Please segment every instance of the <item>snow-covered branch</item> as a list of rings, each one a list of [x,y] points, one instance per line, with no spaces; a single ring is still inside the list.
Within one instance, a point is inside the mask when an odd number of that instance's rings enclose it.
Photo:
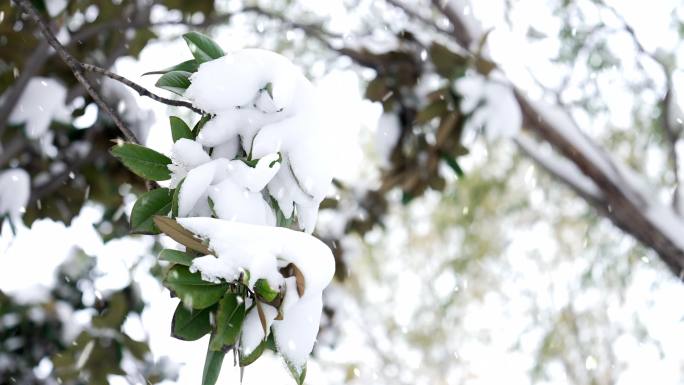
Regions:
[[[551,145],[583,174],[582,180],[589,180],[600,191],[605,207],[599,211],[619,227],[656,251],[675,275],[681,277],[684,270],[684,224],[675,209],[660,203],[654,193],[643,188],[641,178],[628,167],[612,157],[607,151],[586,135],[574,123],[567,112],[557,107],[530,100],[522,91],[511,86],[524,119],[524,126]],[[474,46],[478,38],[469,27],[470,22],[464,14],[455,9],[452,3],[434,0],[433,4],[452,23],[455,39],[466,51]],[[577,191],[579,187],[577,178],[569,178],[567,174],[563,181]],[[519,147],[534,159],[540,159],[536,154],[523,144]],[[585,189],[588,184],[582,182]],[[597,196],[596,191],[591,196]]]
[[[591,203],[596,206],[605,206],[602,193],[592,180],[586,177],[574,164],[563,158],[556,156],[550,151],[546,151],[531,139],[522,133],[513,139],[522,152],[529,157],[543,169],[553,176],[559,179],[571,188],[578,194]]]

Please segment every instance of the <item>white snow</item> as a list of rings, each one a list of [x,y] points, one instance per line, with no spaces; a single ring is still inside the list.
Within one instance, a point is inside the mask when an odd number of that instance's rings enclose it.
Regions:
[[[400,122],[397,114],[389,113],[384,113],[379,117],[376,130],[375,141],[375,146],[379,159],[380,165],[387,168],[390,164],[390,159],[392,152],[398,141],[401,133]]]
[[[287,360],[296,367],[301,368],[313,347],[318,330],[322,306],[322,292],[332,279],[334,272],[334,259],[331,251],[323,242],[308,234],[280,227],[252,225],[211,218],[179,218],[178,223],[201,238],[209,241],[209,246],[215,253],[217,257],[207,256],[195,259],[192,265],[193,271],[200,271],[204,278],[211,281],[221,278],[231,281],[236,279],[242,271],[249,271],[249,286],[252,287],[258,279],[266,279],[272,288],[280,288],[286,284],[286,293],[282,321],[274,321],[273,330],[277,346]],[[305,283],[305,289],[301,299],[296,291],[296,281],[292,279],[285,280],[278,269],[292,262],[302,273]],[[261,336],[256,331],[248,329],[261,325],[253,322],[242,327],[248,335],[249,347],[254,347],[254,335]]]
[[[54,79],[42,77],[33,77],[28,83],[18,102],[10,115],[9,120],[11,124],[20,124],[24,123],[27,136],[32,139],[37,139],[45,134],[52,120],[57,120],[63,122],[69,122],[69,111],[65,105],[67,90],[63,85]]]
[[[247,356],[252,353],[257,346],[267,337],[271,326],[278,313],[277,309],[275,307],[265,304],[261,304],[262,309],[264,314],[264,318],[266,322],[266,334],[264,331],[258,312],[256,308],[252,309],[247,315],[243,323],[243,327],[240,339],[240,347],[243,355]]]
[[[273,324],[273,329],[276,345],[281,353],[297,368],[301,368],[306,362],[308,355],[312,351],[318,331],[320,321],[322,305],[322,297],[319,295],[305,295],[289,308],[283,320],[276,320]]]
[[[169,167],[169,169],[172,173],[172,178],[170,183],[170,187],[173,188],[177,187],[181,180],[186,177],[188,171],[203,164],[208,162],[210,158],[200,144],[189,139],[182,138],[175,142],[172,148],[171,154],[171,158],[173,162]]]
[[[204,126],[196,141],[208,147],[229,147],[228,153],[234,153],[235,144],[239,139],[245,152],[253,159],[260,159],[269,154],[280,153],[283,157],[281,169],[268,186],[270,194],[275,198],[286,217],[290,217],[296,206],[300,227],[311,233],[315,225],[317,208],[328,190],[332,177],[331,171],[334,154],[316,90],[296,66],[286,58],[276,53],[260,49],[244,49],[203,64],[191,79],[192,83],[185,95],[191,99],[196,106],[217,115]]]
[[[155,123],[155,114],[151,109],[143,108],[138,102],[135,95],[130,88],[115,80],[105,77],[102,81],[102,85],[101,92],[106,101],[117,108],[117,112],[133,131],[140,142],[145,143],[150,127]]]
[[[199,143],[188,139],[180,139],[174,145],[172,151],[172,164],[168,166],[172,172],[171,187],[177,187],[179,182],[186,178],[180,188],[178,204],[178,217],[195,216],[210,216],[212,213],[208,198],[213,204],[213,210],[217,217],[240,222],[265,225],[275,225],[275,215],[272,208],[264,198],[261,191],[279,170],[278,154],[269,154],[260,159],[253,168],[240,160],[229,160],[225,158],[217,158],[212,160]]]
[[[30,194],[30,176],[26,171],[20,168],[15,168],[0,173],[0,217],[8,215],[13,222],[17,222],[25,210]]]
[[[518,135],[515,139],[516,143],[528,153],[530,157],[547,169],[554,175],[556,175],[565,180],[570,184],[584,193],[597,199],[601,199],[603,194],[593,181],[581,172],[581,171],[575,164],[564,158],[553,154],[551,149],[538,148],[539,146],[535,145],[534,141],[522,135]]]
[[[169,169],[172,173],[170,188],[179,188],[177,223],[207,241],[214,254],[194,259],[190,270],[201,274],[203,280],[213,282],[238,280],[242,273],[248,273],[250,289],[260,279],[265,279],[271,288],[286,293],[279,309],[262,303],[267,327],[265,332],[256,306],[251,307],[243,325],[241,337],[242,354],[248,355],[273,331],[277,347],[291,367],[301,371],[315,343],[322,310],[322,292],[334,275],[334,259],[331,251],[324,243],[309,234],[314,231],[319,205],[330,187],[333,162],[338,160],[316,89],[288,59],[273,52],[257,49],[244,49],[201,65],[191,79],[192,83],[185,94],[198,107],[214,115],[203,127],[196,140],[180,139],[173,145]],[[294,216],[305,233],[277,226],[273,199],[286,217]],[[285,278],[279,270],[291,263],[300,270],[304,279],[304,290],[300,298],[295,277]],[[279,311],[284,320],[274,321]]]
[[[500,138],[509,138],[515,136],[520,130],[522,123],[522,115],[518,104],[510,87],[495,80],[488,79],[480,75],[464,77],[455,83],[456,90],[464,96],[461,106],[464,112],[473,113],[466,125],[475,128],[484,127],[487,139],[491,141]]]
[[[66,7],[67,5],[67,0],[46,0],[45,3],[48,13],[51,17],[54,17],[61,13]]]

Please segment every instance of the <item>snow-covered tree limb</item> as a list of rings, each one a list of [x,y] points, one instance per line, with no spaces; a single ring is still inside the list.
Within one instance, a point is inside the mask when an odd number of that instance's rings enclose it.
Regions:
[[[554,177],[560,180],[567,185],[591,204],[595,206],[605,207],[604,198],[601,191],[594,183],[591,179],[587,178],[574,164],[563,158],[556,156],[550,151],[545,151],[535,141],[523,134],[513,138],[520,150],[535,162],[539,166]]]
[[[524,126],[534,132],[537,136],[550,144],[589,179],[599,189],[604,200],[605,210],[598,210],[610,219],[616,225],[658,253],[661,258],[675,275],[681,277],[684,270],[684,225],[674,209],[661,204],[653,193],[644,189],[641,185],[639,176],[635,176],[632,170],[611,157],[609,153],[582,132],[564,111],[554,111],[558,108],[541,103],[531,101],[519,90],[514,88],[515,96],[524,117]],[[434,0],[433,4],[452,23],[454,39],[465,49],[469,50],[478,39],[468,27],[469,23],[465,15],[454,8],[452,3]],[[577,186],[567,176],[563,180],[574,190]]]

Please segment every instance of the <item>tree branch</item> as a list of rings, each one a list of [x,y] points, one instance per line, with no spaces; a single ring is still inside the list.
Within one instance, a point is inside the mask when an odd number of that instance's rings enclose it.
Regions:
[[[389,4],[401,10],[410,18],[412,18],[432,28],[436,31],[443,34],[447,35],[451,35],[452,31],[445,30],[431,20],[422,15],[405,4],[398,0],[384,0]]]
[[[0,107],[0,137],[3,135],[8,123],[10,115],[29,81],[41,68],[49,56],[49,43],[42,41],[35,49],[26,61],[20,75],[13,83],[10,88],[6,91],[3,104]]]
[[[605,208],[605,201],[600,190],[591,179],[587,178],[574,164],[563,158],[557,157],[550,154],[543,154],[533,140],[521,134],[514,138],[514,140],[519,149],[544,170],[567,185],[574,191],[594,206]]]
[[[80,62],[74,58],[56,38],[46,23],[40,16],[37,11],[29,0],[13,0],[38,26],[41,32],[47,41],[57,52],[63,61],[70,69],[76,78],[83,86],[93,100],[112,120],[128,141],[139,143],[134,133],[128,128],[117,114],[106,104],[95,90],[93,86],[83,74],[83,68]]]
[[[124,77],[103,68],[91,64],[83,63],[79,63],[82,69],[89,72],[100,74],[122,83],[127,86],[135,90],[139,95],[150,98],[158,102],[172,106],[183,107],[190,109],[199,114],[204,114],[206,113],[202,110],[193,106],[192,103],[184,101],[165,98],[157,95],[136,83]]]
[[[469,52],[475,39],[463,18],[459,15],[459,11],[457,10],[451,5],[449,0],[431,0],[433,5],[448,19],[452,26],[451,34],[462,48]]]
[[[674,210],[661,205],[651,193],[643,190],[629,168],[613,159],[604,149],[584,134],[572,123],[562,122],[548,110],[552,107],[531,101],[519,90],[511,85],[524,119],[524,125],[549,143],[555,148],[600,189],[606,207],[599,212],[607,217],[617,226],[657,252],[663,261],[678,278],[684,279],[684,240],[680,234],[684,229],[684,223]],[[477,37],[470,34],[462,14],[438,0],[432,0],[435,5],[450,21],[454,27],[454,37],[465,50],[473,46]]]

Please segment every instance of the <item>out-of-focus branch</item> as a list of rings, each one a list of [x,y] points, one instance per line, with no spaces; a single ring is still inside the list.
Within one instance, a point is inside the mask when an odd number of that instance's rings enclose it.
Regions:
[[[42,41],[35,49],[26,61],[24,67],[19,76],[8,89],[5,94],[3,103],[0,107],[0,137],[2,136],[7,126],[10,115],[29,81],[41,68],[49,56],[49,45],[46,41]]]
[[[416,20],[423,24],[428,26],[432,28],[436,31],[443,34],[447,35],[451,35],[453,31],[449,31],[443,28],[438,25],[433,21],[422,15],[417,11],[412,9],[407,5],[403,3],[399,0],[386,0],[387,3],[403,11],[408,17]]]
[[[450,1],[438,0],[431,0],[433,5],[448,19],[452,26],[451,34],[460,46],[467,51],[471,51],[471,47],[476,37],[472,35],[464,18],[460,15],[458,10],[454,8]]]
[[[673,193],[672,204],[678,214],[683,216],[684,212],[680,200],[681,167],[676,147],[681,134],[681,128],[676,127],[678,122],[672,120],[672,106],[674,93],[672,79],[672,72],[668,65],[655,54],[646,50],[638,38],[636,33],[623,16],[612,5],[602,4],[608,9],[618,18],[623,25],[623,29],[629,34],[635,46],[639,52],[649,58],[660,67],[666,80],[666,88],[665,93],[660,102],[662,115],[661,120],[661,125],[668,143],[674,178],[674,189]]]
[[[574,164],[563,158],[549,154],[544,154],[536,143],[531,139],[521,134],[514,138],[514,140],[519,149],[544,170],[567,185],[574,191],[594,206],[605,208],[605,202],[601,192],[591,179],[587,178]]]
[[[49,44],[56,50],[60,57],[70,69],[77,80],[81,83],[98,107],[108,115],[117,127],[128,140],[135,143],[140,143],[133,132],[128,128],[117,114],[106,104],[95,90],[93,86],[83,74],[84,69],[79,61],[74,58],[56,38],[46,23],[40,16],[37,11],[29,0],[13,0],[38,26],[41,32]]]
[[[607,217],[617,226],[657,252],[661,258],[676,276],[683,280],[684,264],[684,242],[681,235],[684,224],[674,210],[661,205],[654,197],[643,190],[628,168],[615,160],[602,148],[590,138],[583,134],[573,122],[562,119],[549,111],[553,107],[530,101],[520,90],[511,85],[523,116],[525,126],[550,144],[588,178],[601,191],[606,207],[599,211]],[[433,4],[449,19],[454,28],[454,38],[465,49],[472,47],[478,37],[471,35],[466,27],[465,16],[455,10],[448,2],[444,4],[438,0],[433,0]]]
[[[3,144],[2,150],[0,153],[0,168],[2,168],[23,150],[28,143],[28,141],[26,137],[22,135],[15,135],[9,143]]]

